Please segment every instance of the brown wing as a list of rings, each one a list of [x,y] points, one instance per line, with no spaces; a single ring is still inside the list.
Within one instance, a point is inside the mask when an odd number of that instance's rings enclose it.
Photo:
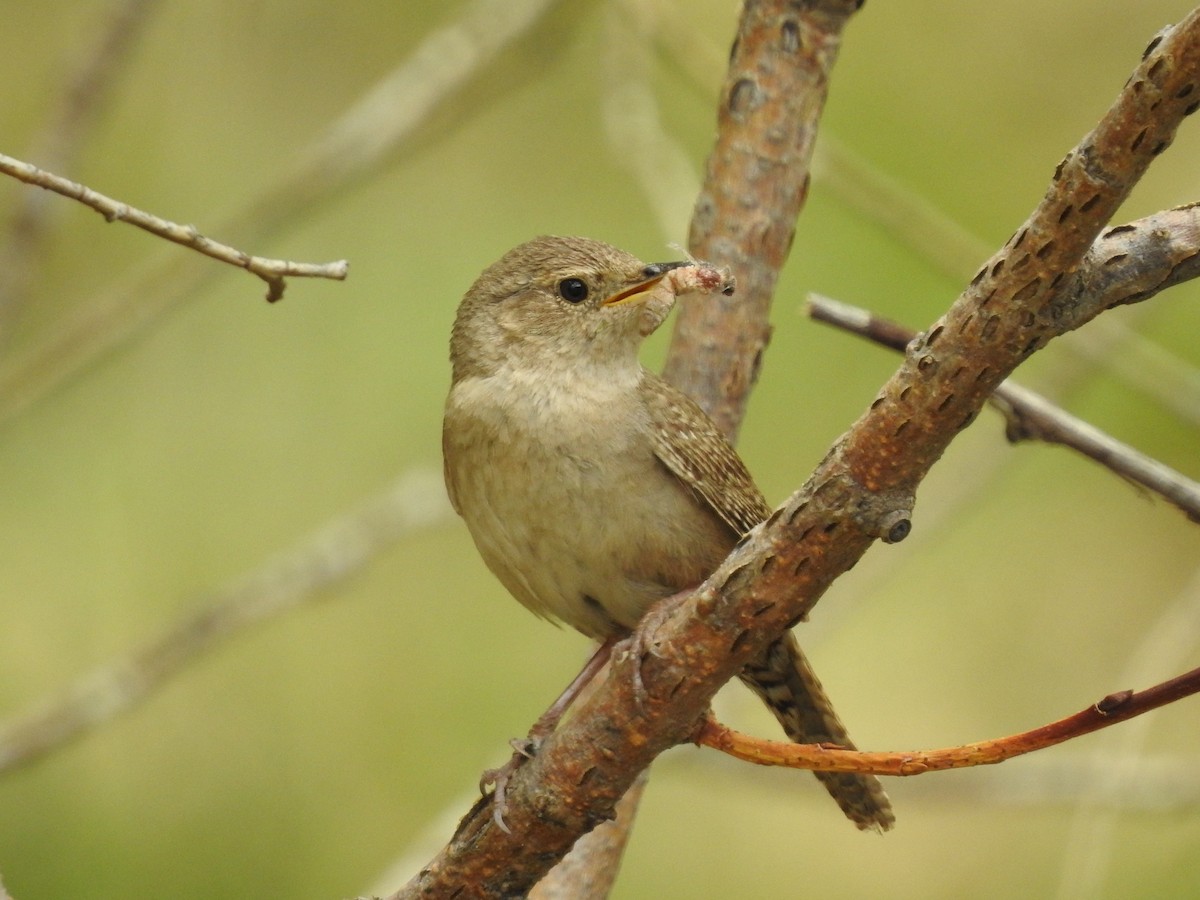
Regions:
[[[741,537],[769,515],[770,510],[745,465],[719,429],[693,400],[652,373],[646,372],[640,386],[642,398],[654,426],[652,430],[654,453],[674,475],[686,484]]]

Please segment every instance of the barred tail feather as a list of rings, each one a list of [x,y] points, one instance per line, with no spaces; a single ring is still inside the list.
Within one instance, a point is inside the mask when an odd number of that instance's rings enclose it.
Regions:
[[[850,749],[856,749],[812,668],[792,635],[789,633],[769,646],[761,658],[744,669],[740,677],[767,705],[780,723],[790,740],[799,743],[832,743]],[[895,821],[890,802],[877,777],[871,775],[815,772],[816,777],[821,781],[849,819],[861,830],[887,831]]]

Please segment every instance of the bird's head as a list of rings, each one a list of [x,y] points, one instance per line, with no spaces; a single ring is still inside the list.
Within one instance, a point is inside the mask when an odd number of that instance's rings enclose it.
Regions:
[[[548,372],[602,366],[637,366],[637,347],[666,319],[679,293],[694,290],[732,289],[732,278],[707,266],[708,279],[685,279],[676,271],[698,266],[691,262],[646,263],[606,243],[579,237],[541,236],[515,247],[481,274],[462,299],[452,333],[451,352],[455,381],[470,375],[491,375],[514,363],[526,370],[532,367]]]

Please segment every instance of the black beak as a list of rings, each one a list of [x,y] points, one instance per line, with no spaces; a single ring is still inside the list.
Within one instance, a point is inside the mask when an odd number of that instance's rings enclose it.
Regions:
[[[690,261],[674,261],[672,262],[661,262],[648,264],[642,271],[642,276],[648,280],[660,278],[670,270],[688,266],[694,264]]]

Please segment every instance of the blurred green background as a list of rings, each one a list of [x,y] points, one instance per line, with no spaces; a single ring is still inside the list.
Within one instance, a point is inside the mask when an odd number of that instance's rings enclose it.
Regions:
[[[352,261],[347,283],[293,280],[282,304],[267,306],[259,281],[53,197],[56,226],[0,370],[26,387],[37,378],[13,367],[80,317],[114,304],[157,306],[187,272],[206,276],[127,339],[0,423],[0,710],[11,717],[149,640],[207,596],[411,471],[437,486],[448,331],[458,299],[479,270],[512,245],[541,232],[590,234],[656,260],[685,239],[688,201],[713,136],[715,95],[738,10],[733,0],[623,4],[566,0],[445,98],[410,138],[353,180],[284,212],[282,225],[257,232],[244,213],[291,173],[296,158],[383,76],[471,7],[464,3],[207,2],[161,5],[145,23],[67,177],[265,256]],[[344,897],[365,890],[418,840],[444,841],[477,780],[575,672],[587,649],[582,638],[533,619],[488,575],[460,524],[448,518],[414,532],[316,602],[225,642],[137,708],[37,763],[0,776],[0,876],[15,898]],[[930,322],[1040,198],[1056,163],[1106,109],[1156,30],[1189,11],[1184,3],[875,1],[849,25],[823,128],[844,152],[824,158],[774,310],[775,334],[740,442],[746,460],[772,502],[793,491],[897,364],[889,354],[806,321],[802,298],[813,289],[920,326]],[[827,597],[801,635],[859,744],[874,750],[945,746],[1023,730],[1197,664],[1197,532],[1180,514],[1061,449],[1005,445],[999,417],[985,413],[927,480],[909,542],[877,549]],[[807,775],[752,769],[689,746],[658,762],[614,897],[1192,897],[1200,884],[1200,790],[1195,699],[1135,722],[1004,766],[889,783],[900,823],[886,839],[856,834]],[[1134,335],[1082,334],[1054,344],[1019,373],[1026,383],[1192,477],[1200,476],[1200,293],[1190,286],[1108,318]],[[64,0],[7,8],[0,36],[0,152],[23,158],[110,5],[98,0]],[[1118,219],[1200,198],[1198,124],[1189,121]],[[885,226],[904,194],[959,225],[928,240]],[[719,698],[724,719],[773,735],[766,718],[736,685]],[[897,188],[865,207],[848,188],[870,176]],[[656,100],[664,146],[628,97]],[[0,215],[7,220],[26,186],[0,182]],[[647,184],[637,173],[661,151],[674,166]],[[661,360],[666,333],[648,347],[647,362]],[[407,875],[433,851],[413,849]]]

